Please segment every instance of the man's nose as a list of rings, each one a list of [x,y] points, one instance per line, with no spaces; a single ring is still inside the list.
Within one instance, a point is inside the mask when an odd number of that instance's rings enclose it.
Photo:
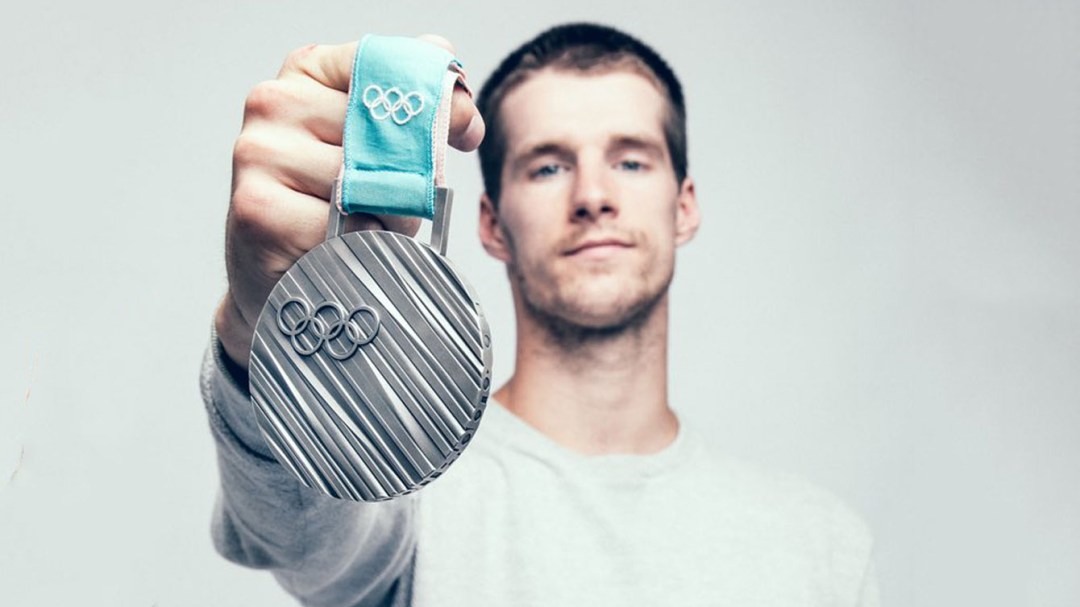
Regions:
[[[571,215],[571,221],[594,221],[605,215],[612,217],[616,216],[618,211],[612,192],[611,175],[605,163],[601,161],[594,162],[579,162],[575,176]]]

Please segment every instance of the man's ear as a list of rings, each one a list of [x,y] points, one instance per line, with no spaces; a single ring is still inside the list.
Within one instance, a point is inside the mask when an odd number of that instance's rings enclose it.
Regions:
[[[675,232],[677,245],[682,245],[690,241],[696,233],[700,225],[701,218],[696,196],[694,182],[689,176],[683,180],[677,200]]]
[[[509,249],[506,240],[495,205],[485,191],[480,198],[480,215],[478,229],[479,236],[482,244],[487,253],[498,260],[508,263],[510,259]]]

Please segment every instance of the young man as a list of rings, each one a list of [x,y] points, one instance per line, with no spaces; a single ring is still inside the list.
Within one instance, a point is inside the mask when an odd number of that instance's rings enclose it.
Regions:
[[[277,80],[257,86],[248,98],[244,127],[236,146],[226,251],[231,286],[216,319],[217,344],[204,369],[203,388],[218,446],[222,486],[213,529],[216,546],[228,559],[272,571],[285,588],[309,605],[877,605],[870,536],[861,523],[831,496],[795,479],[767,473],[708,453],[703,440],[681,424],[667,402],[668,293],[677,247],[692,238],[700,222],[693,181],[686,173],[685,114],[680,85],[669,67],[649,48],[617,30],[579,24],[549,30],[507,57],[478,97],[479,115],[464,89],[456,92],[450,143],[462,150],[474,149],[488,130],[480,153],[486,191],[481,200],[480,238],[487,252],[506,264],[517,318],[516,365],[511,379],[497,391],[473,444],[441,479],[417,494],[387,503],[363,504],[332,500],[303,487],[272,460],[257,430],[243,379],[253,323],[274,282],[299,256],[322,240],[327,202],[340,158],[341,131],[354,46],[303,48],[290,56]],[[354,228],[379,226],[414,233],[416,221],[364,216]]]

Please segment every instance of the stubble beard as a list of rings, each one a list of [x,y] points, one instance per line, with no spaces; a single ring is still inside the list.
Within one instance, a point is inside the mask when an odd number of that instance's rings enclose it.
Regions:
[[[673,276],[673,268],[668,270],[668,274],[651,290],[646,287],[631,299],[616,304],[610,309],[600,313],[588,308],[588,303],[580,304],[564,294],[563,290],[574,286],[561,287],[556,278],[545,272],[542,286],[537,286],[515,262],[508,266],[508,274],[515,285],[524,312],[532,323],[541,330],[550,344],[564,351],[573,351],[591,345],[614,341],[630,336],[639,335],[657,310],[666,295]],[[649,285],[644,271],[641,277],[643,284]]]

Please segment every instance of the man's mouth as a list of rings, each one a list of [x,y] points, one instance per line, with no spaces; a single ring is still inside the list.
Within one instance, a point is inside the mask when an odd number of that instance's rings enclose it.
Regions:
[[[583,255],[592,256],[602,256],[614,253],[624,249],[629,249],[632,245],[625,240],[617,238],[597,238],[593,239],[588,239],[575,244],[564,252],[565,256]]]

